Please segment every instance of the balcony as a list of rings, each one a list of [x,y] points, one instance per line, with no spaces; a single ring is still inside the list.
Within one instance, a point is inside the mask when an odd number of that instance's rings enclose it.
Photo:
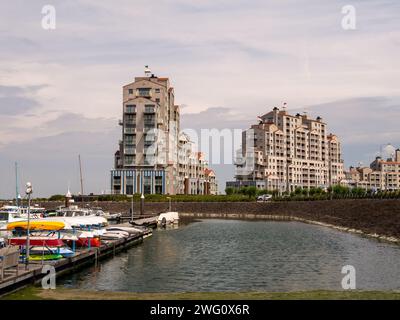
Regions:
[[[154,134],[146,134],[145,137],[145,141],[148,142],[155,142],[156,138]]]
[[[136,128],[134,127],[125,127],[124,129],[124,133],[127,134],[135,134],[136,132]]]
[[[124,148],[124,154],[129,155],[134,155],[136,153],[136,149],[132,147],[127,147],[129,148]]]
[[[153,121],[144,121],[144,128],[147,129],[151,128],[155,128],[155,122]]]
[[[136,108],[132,108],[126,107],[125,109],[125,113],[128,114],[136,114]]]
[[[118,120],[118,124],[121,126],[123,126],[123,122],[120,118],[120,120]]]

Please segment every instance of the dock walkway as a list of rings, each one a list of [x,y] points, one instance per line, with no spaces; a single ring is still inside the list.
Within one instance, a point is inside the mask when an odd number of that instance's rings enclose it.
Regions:
[[[42,271],[44,265],[50,265],[54,266],[57,276],[71,272],[86,265],[92,264],[96,264],[99,260],[111,255],[114,255],[119,252],[135,245],[143,242],[143,233],[141,234],[133,235],[127,238],[116,240],[103,241],[103,243],[100,247],[84,248],[78,249],[72,257],[64,258],[53,261],[31,261],[27,270],[25,264],[20,263],[18,266],[18,276],[15,269],[8,272],[0,283],[0,296],[11,292],[26,285],[36,283],[42,279],[44,275]]]

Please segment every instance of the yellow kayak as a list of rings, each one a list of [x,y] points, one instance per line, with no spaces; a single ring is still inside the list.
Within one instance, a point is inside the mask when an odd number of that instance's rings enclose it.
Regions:
[[[64,228],[65,227],[65,223],[64,222],[56,221],[30,221],[30,230],[42,230],[51,231],[60,230]],[[27,228],[27,221],[15,221],[17,222],[12,222],[7,225],[7,230],[12,230],[17,229],[17,228],[26,230]]]

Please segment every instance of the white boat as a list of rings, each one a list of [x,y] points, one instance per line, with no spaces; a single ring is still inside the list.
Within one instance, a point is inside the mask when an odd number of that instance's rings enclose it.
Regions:
[[[175,224],[179,223],[179,216],[178,212],[164,212],[166,213],[162,213],[158,216],[157,221],[158,224]]]
[[[79,216],[75,217],[53,217],[45,218],[42,220],[47,221],[59,221],[67,223],[73,228],[81,229],[82,228],[99,228],[104,227],[108,225],[107,219],[103,217],[93,216]]]
[[[19,218],[18,216],[19,212],[17,206],[5,206],[1,208],[0,209],[0,237],[5,237],[9,235],[9,232],[5,229],[7,229],[7,224],[12,222],[24,220],[23,218]]]
[[[101,237],[101,239],[105,240],[109,240],[120,239],[127,238],[129,237],[129,233],[124,231],[106,231]]]
[[[28,215],[28,207],[17,206],[13,206],[7,205],[9,206],[4,206],[0,208],[0,220],[7,220],[10,222],[22,220],[27,219]],[[37,219],[43,217],[43,212],[44,214],[45,209],[37,206],[31,206],[30,209],[30,218],[33,219]],[[6,216],[9,216],[5,219],[2,218]]]
[[[122,215],[121,213],[109,213],[111,212],[104,211],[100,208],[92,208],[90,209],[93,214],[97,216],[103,217],[110,221],[116,221],[121,219]]]
[[[106,228],[106,231],[121,231],[126,232],[130,234],[135,234],[142,233],[142,230],[138,228],[132,227],[116,227],[113,226]]]

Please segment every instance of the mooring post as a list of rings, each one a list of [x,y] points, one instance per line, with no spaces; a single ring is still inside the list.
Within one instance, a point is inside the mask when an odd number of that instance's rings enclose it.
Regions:
[[[88,248],[90,251],[91,247],[91,239],[93,238],[89,237],[89,234],[87,238],[88,240]],[[91,230],[90,225],[88,228],[89,233]]]
[[[72,249],[75,254],[76,251],[76,242],[74,237],[74,239],[72,242]],[[75,227],[73,227],[73,235],[75,236],[76,232],[75,231]]]

